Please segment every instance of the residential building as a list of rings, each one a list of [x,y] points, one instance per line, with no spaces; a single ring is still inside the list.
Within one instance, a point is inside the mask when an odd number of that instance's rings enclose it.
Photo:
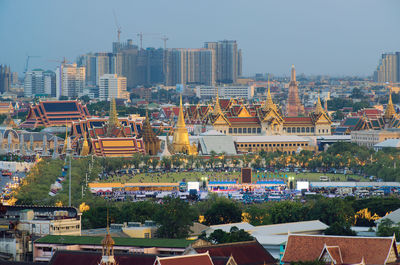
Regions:
[[[51,97],[56,97],[56,74],[52,71],[44,71],[43,74],[43,93]]]
[[[394,264],[398,262],[399,256],[396,243],[395,236],[388,237],[333,236],[313,235],[307,235],[289,234],[282,261],[285,265],[294,262],[303,262],[319,260],[331,264],[363,264],[367,265],[378,264]]]
[[[82,93],[85,85],[86,75],[86,71],[85,67],[78,67],[76,63],[70,64],[63,63],[57,68],[56,75],[56,97],[65,96],[69,98],[75,98],[79,97]]]
[[[254,88],[253,86],[243,85],[225,85],[221,86],[196,86],[195,88],[197,97],[203,99],[209,99],[214,98],[217,94],[218,92],[219,97],[228,99],[231,98],[239,98],[252,99],[254,96]]]
[[[375,82],[384,83],[388,82],[391,83],[399,83],[400,81],[400,52],[395,52],[397,53],[386,53],[382,54],[382,57],[376,70],[374,73],[374,80]]]
[[[242,62],[242,57],[241,50],[238,50],[237,43],[235,40],[222,40],[224,41],[212,42],[206,42],[204,45],[205,48],[214,50],[215,56],[214,62],[215,66],[215,81],[218,83],[236,83],[237,79],[241,74],[242,68],[241,64]]]
[[[35,69],[31,71],[26,73],[25,72],[24,91],[24,96],[27,97],[31,97],[36,95],[34,94],[44,94],[44,78],[43,73],[45,72],[41,69]]]
[[[176,48],[172,49],[167,49],[165,52],[164,64],[165,64],[164,68],[167,69],[165,75],[165,85],[170,86],[174,86],[178,84],[186,85],[188,84],[209,85],[213,85],[215,82],[215,71],[214,50],[202,48],[196,49],[181,49]]]
[[[129,94],[127,91],[127,86],[126,77],[122,77],[117,75],[118,74],[104,74],[104,75],[100,77],[99,84],[99,96],[100,100],[109,100],[112,98],[123,98],[127,99],[129,98]]]
[[[390,129],[376,130],[368,130],[352,131],[351,134],[351,142],[355,143],[358,145],[362,146],[371,147],[371,148],[375,145],[381,142],[385,141],[389,139],[400,139],[400,129],[396,128],[388,128]]]
[[[12,78],[11,79],[11,74],[10,67],[5,65],[0,65],[0,94],[3,94],[4,92],[8,92],[10,87]]]

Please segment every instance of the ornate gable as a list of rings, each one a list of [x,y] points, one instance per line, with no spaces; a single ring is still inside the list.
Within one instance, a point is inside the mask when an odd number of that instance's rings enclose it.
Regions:
[[[244,105],[242,105],[240,110],[237,116],[240,117],[253,117]]]

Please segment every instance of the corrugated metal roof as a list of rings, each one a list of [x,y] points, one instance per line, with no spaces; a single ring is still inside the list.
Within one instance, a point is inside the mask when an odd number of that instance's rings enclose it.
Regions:
[[[200,136],[199,141],[203,155],[212,153],[210,152],[214,150],[217,154],[225,152],[228,155],[235,155],[237,154],[236,150],[232,136],[226,135],[205,135],[201,137]]]

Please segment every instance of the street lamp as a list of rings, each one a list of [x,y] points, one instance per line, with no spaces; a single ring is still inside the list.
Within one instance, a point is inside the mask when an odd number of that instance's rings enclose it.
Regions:
[[[294,188],[294,183],[295,177],[293,176],[289,176],[288,179],[288,186],[290,190],[293,190]]]
[[[207,177],[205,176],[203,176],[201,177],[203,190],[206,190],[206,185]]]

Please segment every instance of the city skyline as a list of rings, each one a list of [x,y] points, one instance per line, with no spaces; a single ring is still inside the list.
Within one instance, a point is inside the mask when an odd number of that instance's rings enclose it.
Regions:
[[[0,44],[0,63],[10,65],[12,70],[23,73],[27,54],[41,56],[30,61],[30,68],[39,67],[53,70],[57,64],[54,60],[60,60],[64,57],[74,61],[79,55],[89,52],[104,52],[111,51],[112,42],[117,40],[117,29],[113,13],[113,9],[122,29],[121,40],[132,38],[135,44],[140,44],[136,33],[143,32],[143,46],[163,47],[163,42],[161,38],[164,34],[168,37],[167,48],[201,48],[205,42],[229,39],[237,41],[243,53],[243,75],[271,72],[270,73],[289,76],[289,66],[295,64],[299,74],[315,75],[324,74],[334,76],[351,75],[372,76],[382,53],[398,51],[400,39],[395,29],[400,20],[396,13],[400,5],[397,1],[354,0],[349,2],[342,0],[331,2],[311,0],[304,2],[290,0],[284,1],[269,1],[253,0],[252,5],[239,1],[219,1],[215,3],[208,0],[197,6],[178,0],[166,2],[160,0],[138,2],[120,1],[110,6],[104,1],[73,1],[58,3],[46,0],[17,2],[3,0],[0,4],[0,35],[5,36]],[[159,34],[157,36],[146,33]]]

